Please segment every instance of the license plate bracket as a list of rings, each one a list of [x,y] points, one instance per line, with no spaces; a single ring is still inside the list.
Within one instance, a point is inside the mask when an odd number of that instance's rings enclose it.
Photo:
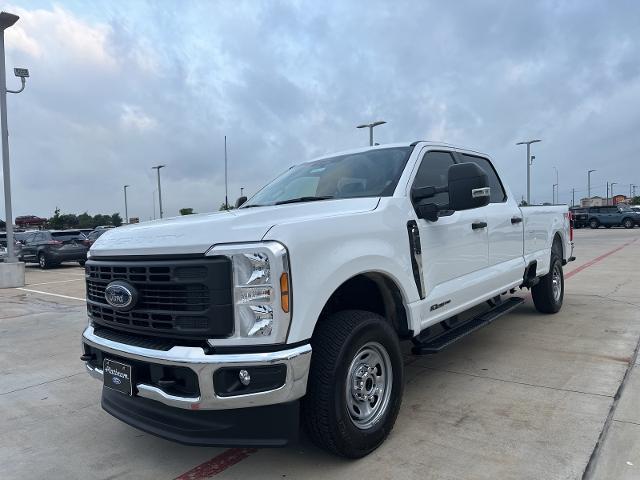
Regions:
[[[115,390],[131,397],[133,393],[132,370],[132,366],[111,359],[105,358],[103,362],[103,386],[110,389]]]

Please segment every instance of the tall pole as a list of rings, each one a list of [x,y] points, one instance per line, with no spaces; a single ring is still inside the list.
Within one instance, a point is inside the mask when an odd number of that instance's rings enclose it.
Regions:
[[[575,206],[575,188],[572,188],[572,206]]]
[[[613,206],[613,196],[614,198],[613,190],[613,186],[617,184],[617,182],[611,182],[610,185],[611,203]]]
[[[127,195],[127,187],[129,187],[129,185],[124,185],[124,192],[125,212],[125,223],[128,224],[129,222],[128,212]]]
[[[164,165],[158,165],[151,168],[157,170],[157,175],[158,195],[159,209],[159,213],[161,220],[163,217],[162,196],[161,190],[160,173],[160,169],[166,166]]]
[[[369,146],[373,146],[374,145],[373,134],[373,128],[380,125],[387,123],[386,121],[376,121],[369,124],[365,124],[359,125],[355,128],[361,129],[359,128],[368,128],[369,130]]]
[[[590,170],[588,170],[588,198],[591,199],[591,186],[590,177],[591,173],[597,171],[594,169]]]
[[[526,145],[527,147],[526,157],[527,171],[527,203],[529,206],[531,202],[530,199],[530,177],[531,157],[530,144],[539,142],[542,140],[536,139],[537,140],[532,140],[519,142],[515,145]]]
[[[229,205],[228,202],[228,187],[227,166],[227,138],[225,134],[224,139],[224,150],[225,172],[225,210],[228,210]]]
[[[155,206],[156,204],[155,199],[156,191],[155,189],[152,193],[152,197],[153,211],[153,218],[155,221],[156,217],[156,211]]]
[[[17,16],[2,12],[3,20],[2,30],[0,34],[0,114],[2,145],[2,152],[4,191],[6,231],[7,245],[7,256],[4,262],[11,263],[16,262],[13,226],[13,218],[11,198],[10,171],[8,135],[7,112],[7,96],[4,41],[4,30],[18,20]]]

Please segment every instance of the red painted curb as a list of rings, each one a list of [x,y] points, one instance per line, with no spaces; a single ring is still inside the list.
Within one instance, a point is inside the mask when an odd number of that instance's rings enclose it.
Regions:
[[[189,471],[178,476],[175,480],[203,480],[214,476],[220,473],[256,452],[258,449],[246,448],[230,448],[213,458],[195,467]]]
[[[578,267],[564,275],[564,278],[567,279],[571,277],[585,269],[599,262],[605,258],[619,251],[633,243],[638,239],[634,239],[610,251],[605,253],[586,263]]]

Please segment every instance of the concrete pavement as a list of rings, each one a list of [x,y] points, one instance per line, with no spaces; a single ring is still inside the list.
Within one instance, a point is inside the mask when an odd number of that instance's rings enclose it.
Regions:
[[[100,384],[86,375],[79,359],[81,330],[86,322],[82,268],[72,266],[46,271],[27,266],[27,285],[22,289],[0,290],[0,417],[3,425],[0,446],[3,478],[210,478],[345,478],[522,479],[570,479],[586,477],[599,479],[640,478],[640,375],[636,356],[640,330],[638,287],[640,276],[640,230],[602,229],[576,231],[576,261],[568,266],[564,309],[556,315],[538,315],[525,291],[520,294],[528,299],[520,308],[434,357],[407,357],[407,379],[402,409],[392,434],[380,449],[360,461],[347,461],[319,451],[303,437],[299,444],[278,450],[237,451],[217,448],[185,447],[144,434],[117,421],[99,409]]]

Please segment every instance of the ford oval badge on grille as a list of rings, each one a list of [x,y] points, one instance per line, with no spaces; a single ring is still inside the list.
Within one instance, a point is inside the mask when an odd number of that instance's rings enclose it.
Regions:
[[[136,288],[126,282],[120,281],[113,281],[106,286],[105,293],[105,298],[108,304],[114,308],[120,310],[127,310],[135,306],[137,299],[137,293]]]

